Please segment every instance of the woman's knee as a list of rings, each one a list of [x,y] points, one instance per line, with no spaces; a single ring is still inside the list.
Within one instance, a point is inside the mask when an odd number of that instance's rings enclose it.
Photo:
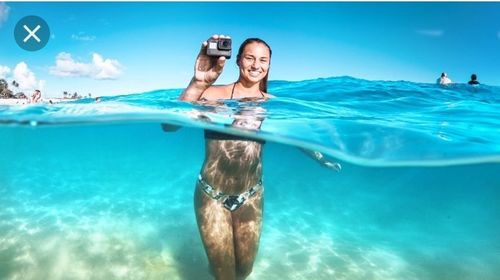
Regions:
[[[243,264],[238,264],[236,267],[236,273],[237,279],[244,279],[249,276],[252,272],[253,268],[253,263],[247,263]]]

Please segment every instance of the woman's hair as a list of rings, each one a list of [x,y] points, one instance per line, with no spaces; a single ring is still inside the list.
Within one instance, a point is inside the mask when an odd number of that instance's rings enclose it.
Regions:
[[[237,63],[239,64],[240,59],[243,52],[246,46],[251,43],[259,43],[263,44],[268,48],[270,55],[269,59],[271,59],[272,53],[272,51],[270,47],[264,40],[257,38],[248,38],[240,45],[237,56]],[[269,71],[260,83],[259,87],[262,92],[267,92],[267,86]]]

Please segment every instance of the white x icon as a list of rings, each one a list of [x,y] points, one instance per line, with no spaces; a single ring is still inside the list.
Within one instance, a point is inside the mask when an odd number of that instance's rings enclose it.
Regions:
[[[23,25],[24,29],[28,32],[28,36],[25,37],[23,41],[25,44],[32,36],[39,44],[41,41],[38,36],[37,37],[35,33],[42,27],[39,25],[37,25],[35,29],[32,31],[25,25]]]

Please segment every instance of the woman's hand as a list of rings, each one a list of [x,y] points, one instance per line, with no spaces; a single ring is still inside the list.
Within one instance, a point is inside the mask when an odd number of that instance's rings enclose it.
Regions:
[[[342,168],[341,164],[336,162],[325,161],[323,164],[323,166],[328,167],[326,168],[332,169],[338,172],[340,172]]]
[[[207,88],[215,82],[222,72],[225,64],[226,59],[224,56],[218,57],[211,57],[206,54],[207,50],[208,40],[203,42],[195,64],[194,75],[193,79],[198,85],[203,86]],[[229,38],[228,36],[220,35],[214,35],[210,38],[217,40],[220,38]]]
[[[215,82],[222,72],[225,64],[226,59],[224,56],[218,57],[211,57],[206,54],[207,51],[208,41],[203,42],[199,53],[196,60],[194,72],[194,76],[191,81],[187,88],[182,93],[179,98],[184,101],[198,101],[204,92]],[[220,38],[230,38],[223,35],[214,35],[210,37],[216,40]]]
[[[314,159],[323,166],[330,169],[340,172],[342,168],[341,164],[336,162],[331,161],[326,159],[322,153],[318,151],[314,151],[303,148],[300,148],[301,152],[302,151],[307,155]]]

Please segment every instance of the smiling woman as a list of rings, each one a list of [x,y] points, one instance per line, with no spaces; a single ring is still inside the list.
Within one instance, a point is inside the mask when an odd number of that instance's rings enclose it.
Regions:
[[[251,273],[257,252],[261,233],[263,210],[262,153],[264,142],[260,140],[234,136],[214,131],[206,130],[205,134],[206,144],[206,156],[195,189],[195,210],[200,233],[211,267],[211,271],[217,279],[244,279]],[[257,38],[249,38],[242,43],[239,49],[236,62],[239,67],[239,78],[235,83],[221,86],[212,86],[222,72],[226,61],[226,56],[207,56],[207,41],[203,43],[195,65],[195,72],[190,84],[180,96],[181,100],[187,101],[239,99],[243,101],[248,99],[264,101],[271,97],[267,93],[267,79],[270,67],[271,49],[265,41]],[[259,130],[263,120],[254,113],[240,115],[233,122],[232,126],[253,130]],[[222,35],[214,35],[209,40],[229,39]]]
[[[240,76],[236,82],[232,84],[221,86],[212,86],[222,72],[225,64],[226,58],[222,56],[218,58],[214,57],[210,57],[206,55],[207,42],[203,43],[200,53],[199,53],[195,67],[195,75],[186,89],[180,97],[181,100],[190,101],[197,101],[201,99],[209,100],[249,98],[258,97],[266,98],[271,97],[266,93],[267,89],[268,73],[270,66],[270,61],[272,53],[271,49],[265,41],[257,38],[249,38],[242,43],[239,49],[236,62],[239,67]],[[225,38],[224,36],[214,35],[213,39]]]
[[[211,267],[211,271],[217,279],[244,279],[251,273],[258,249],[262,226],[264,191],[262,176],[262,158],[264,141],[253,137],[239,136],[205,129],[205,159],[195,187],[195,209],[199,230]],[[208,42],[204,41],[196,60],[194,76],[189,85],[180,96],[181,100],[207,103],[211,105],[214,101],[220,106],[220,101],[237,99],[242,107],[234,116],[231,127],[254,132],[260,130],[263,122],[265,109],[259,105],[273,96],[267,93],[267,84],[272,50],[266,42],[257,38],[249,38],[242,43],[238,51],[236,63],[239,67],[239,78],[235,83],[221,86],[212,86],[222,72],[226,59],[231,54],[219,53],[215,55],[207,51]],[[322,165],[333,170],[340,171],[340,164],[328,161],[321,152],[300,149]],[[212,42],[230,39],[222,35],[214,35],[208,41]],[[165,132],[174,131],[178,128],[165,124],[161,126]],[[199,115],[205,121],[210,120],[207,116]]]

